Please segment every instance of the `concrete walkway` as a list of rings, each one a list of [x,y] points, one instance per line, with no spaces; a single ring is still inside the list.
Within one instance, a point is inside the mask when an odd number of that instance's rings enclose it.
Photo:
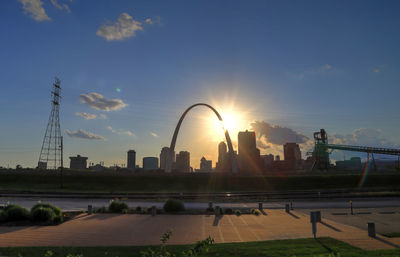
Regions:
[[[218,243],[233,242],[258,241],[282,239],[307,238],[312,237],[309,215],[298,212],[286,213],[282,210],[265,210],[265,214],[260,216],[250,215],[237,216],[233,215],[227,215],[217,218],[213,215],[160,215],[153,217],[149,215],[137,215],[127,214],[123,215],[111,214],[97,214],[89,215],[83,214],[70,221],[57,226],[13,227],[0,227],[0,247],[13,246],[105,246],[128,245],[150,245],[159,244],[161,235],[168,230],[173,231],[169,244],[190,244],[210,236]],[[390,239],[379,236],[375,239],[369,238],[366,231],[358,228],[323,219],[323,223],[318,223],[318,237],[331,237],[368,250],[377,249],[388,249],[400,247],[400,238]]]

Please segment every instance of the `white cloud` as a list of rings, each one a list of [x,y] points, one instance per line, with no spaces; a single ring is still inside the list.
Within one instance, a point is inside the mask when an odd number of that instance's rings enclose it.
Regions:
[[[46,13],[45,9],[42,7],[43,3],[41,0],[20,0],[18,1],[22,3],[25,13],[26,13],[35,20],[38,21],[42,21],[51,20],[51,19]]]
[[[126,135],[134,137],[136,137],[136,135],[132,132],[128,130],[121,129],[117,130],[112,127],[113,126],[107,125],[109,126],[105,127],[113,133],[120,135]]]
[[[153,20],[151,18],[147,18],[145,21],[145,23],[149,24],[153,24]]]
[[[97,115],[96,114],[92,114],[84,112],[76,112],[75,115],[78,116],[82,117],[87,120],[96,119],[97,117]]]
[[[106,111],[110,111],[119,110],[127,106],[121,99],[105,99],[103,95],[97,93],[91,92],[93,93],[85,94],[81,94],[80,97],[80,101],[85,104],[89,105],[90,107],[94,109]]]
[[[159,137],[158,134],[154,133],[155,132],[150,132],[151,136],[155,137]]]
[[[54,7],[55,7],[60,10],[64,10],[69,13],[71,12],[69,6],[66,4],[65,3],[59,4],[57,0],[50,0],[50,1]]]
[[[114,24],[103,24],[98,30],[96,34],[104,38],[109,41],[116,40],[121,40],[132,37],[136,36],[136,31],[143,31],[143,27],[141,22],[135,20],[127,13],[122,13]]]
[[[108,117],[104,114],[100,114],[99,117],[102,119],[106,119]]]
[[[293,77],[292,78],[297,80],[301,80],[307,77],[312,76],[323,74],[326,74],[334,72],[340,72],[340,70],[334,68],[332,65],[328,64],[321,65],[323,66],[309,68],[305,70],[297,72],[289,72],[287,73],[289,77]]]
[[[65,130],[65,133],[69,136],[75,138],[85,139],[96,140],[104,140],[106,139],[102,136],[79,129],[80,130],[73,131]]]

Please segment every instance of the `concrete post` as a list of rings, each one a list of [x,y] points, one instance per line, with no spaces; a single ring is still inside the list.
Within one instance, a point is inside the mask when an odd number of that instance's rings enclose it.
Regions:
[[[151,211],[153,217],[154,216],[156,215],[156,206],[152,206],[152,213]]]
[[[375,227],[375,223],[371,222],[369,222],[368,225],[368,236],[371,237],[375,238],[376,236]]]
[[[263,208],[263,203],[259,202],[261,203],[258,203],[258,205],[259,207],[258,206],[259,210],[261,210],[262,212]]]
[[[88,205],[88,212],[87,210],[88,214],[89,215],[90,215],[94,212],[93,211],[92,205]]]
[[[220,206],[215,206],[215,215],[219,217],[221,215]]]
[[[289,205],[290,204],[285,204],[285,210],[288,214],[290,212]]]

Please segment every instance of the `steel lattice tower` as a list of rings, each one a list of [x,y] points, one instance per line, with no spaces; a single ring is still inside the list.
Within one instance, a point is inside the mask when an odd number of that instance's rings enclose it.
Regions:
[[[59,114],[60,100],[61,96],[60,95],[61,90],[60,83],[60,79],[56,78],[53,84],[52,97],[52,107],[43,142],[38,163],[38,169],[53,169],[55,170],[62,166],[62,156],[63,146],[61,133],[60,126]]]

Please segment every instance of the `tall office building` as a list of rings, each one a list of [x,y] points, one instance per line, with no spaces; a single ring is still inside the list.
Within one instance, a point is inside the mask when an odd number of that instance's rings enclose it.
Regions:
[[[301,164],[301,152],[298,144],[296,143],[287,143],[283,145],[284,151],[284,160],[287,168],[293,170],[297,169]]]
[[[144,157],[143,160],[143,170],[157,170],[158,168],[158,158],[156,157]]]
[[[218,161],[216,164],[216,170],[225,172],[230,170],[230,161],[229,154],[227,151],[227,147],[224,141],[223,141],[218,144]]]
[[[75,156],[77,157],[69,157],[70,159],[70,169],[86,169],[87,167],[87,161],[88,157],[83,157],[79,155]]]
[[[202,157],[200,163],[200,171],[212,171],[212,161],[210,160],[206,160],[205,157]]]
[[[176,171],[181,172],[189,172],[191,171],[190,162],[190,153],[186,151],[180,151],[176,156],[175,169]]]
[[[161,169],[165,170],[166,168],[168,157],[170,153],[170,148],[168,147],[163,147],[160,154],[160,169]],[[173,158],[172,163],[175,162],[175,151],[172,155]]]
[[[257,150],[256,143],[256,136],[254,131],[249,131],[247,130],[243,132],[239,132],[238,137],[238,152],[239,170],[243,172],[252,173],[257,173],[262,170],[263,162],[260,157],[260,152],[258,148]]]
[[[135,150],[129,150],[127,153],[127,169],[131,171],[135,171],[136,163],[136,154]]]

